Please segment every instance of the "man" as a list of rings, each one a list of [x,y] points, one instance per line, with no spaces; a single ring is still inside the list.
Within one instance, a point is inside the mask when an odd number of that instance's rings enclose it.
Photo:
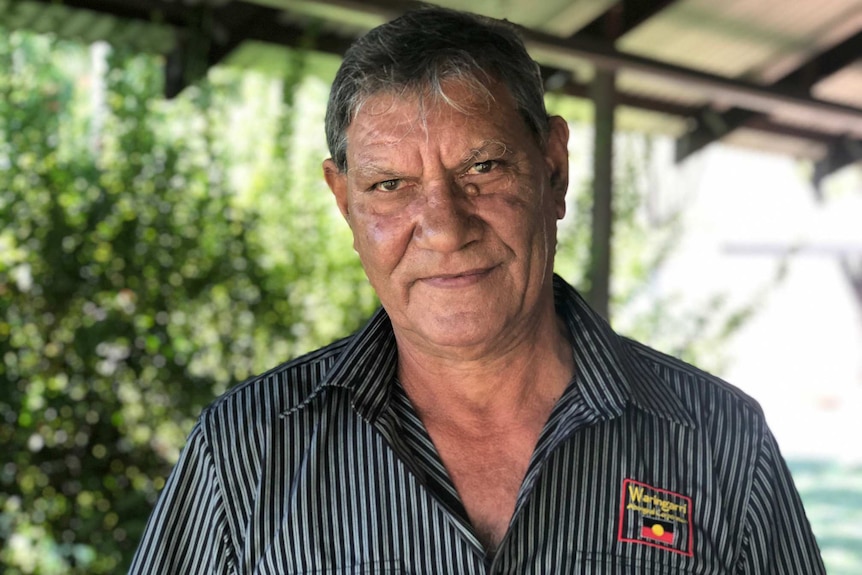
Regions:
[[[279,367],[230,391],[203,413],[159,501],[131,570],[135,573],[419,573],[425,574],[532,573],[824,573],[819,553],[792,481],[757,405],[739,391],[702,372],[616,335],[553,270],[557,222],[566,212],[568,126],[561,118],[546,116],[539,72],[508,25],[446,10],[414,11],[367,34],[348,51],[332,88],[326,122],[331,158],[324,163],[324,176],[354,236],[354,246],[384,308],[351,337]]]

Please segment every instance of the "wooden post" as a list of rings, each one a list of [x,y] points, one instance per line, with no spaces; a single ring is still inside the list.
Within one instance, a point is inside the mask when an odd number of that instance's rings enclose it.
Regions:
[[[594,105],[594,166],[592,220],[592,230],[588,276],[590,288],[588,295],[588,299],[593,308],[605,318],[610,320],[610,311],[609,307],[612,254],[613,220],[613,146],[615,99],[615,75],[612,71],[597,70],[591,86],[591,95]]]

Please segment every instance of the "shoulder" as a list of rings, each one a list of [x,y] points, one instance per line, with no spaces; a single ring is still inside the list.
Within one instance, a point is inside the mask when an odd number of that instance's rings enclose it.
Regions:
[[[760,436],[765,430],[765,421],[762,409],[756,400],[735,386],[720,378],[683,361],[633,340],[623,339],[625,347],[635,362],[649,376],[638,381],[646,383],[632,393],[637,397],[643,398],[651,396],[653,401],[659,396],[673,396],[679,403],[675,402],[698,427],[705,425],[713,427],[722,420],[732,422],[734,428]]]
[[[232,421],[236,425],[251,424],[258,425],[271,423],[284,413],[301,405],[313,396],[326,377],[329,370],[350,341],[349,337],[337,341],[284,363],[234,386],[203,410],[200,419],[200,424],[205,431]]]
[[[296,407],[307,403],[318,394],[328,372],[346,345],[346,340],[341,340],[323,348],[313,351],[236,385],[203,410],[184,451],[188,458],[198,459],[198,465],[206,464],[224,499],[232,502],[231,521],[246,521],[251,510],[257,487],[266,475],[267,466],[286,464],[290,459],[290,449],[300,449],[310,435],[308,428],[294,429],[285,425],[283,414]],[[306,426],[313,426],[313,421],[306,421]]]

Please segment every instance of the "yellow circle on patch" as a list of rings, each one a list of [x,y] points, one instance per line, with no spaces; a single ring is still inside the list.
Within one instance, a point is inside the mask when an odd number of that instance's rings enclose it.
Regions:
[[[660,537],[663,535],[665,531],[662,525],[658,524],[654,524],[652,527],[652,531],[654,535]]]

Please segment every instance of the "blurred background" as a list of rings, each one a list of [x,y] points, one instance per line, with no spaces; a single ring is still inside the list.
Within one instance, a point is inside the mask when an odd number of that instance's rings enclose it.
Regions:
[[[330,82],[349,38],[403,10],[407,2],[162,2],[157,0],[52,2],[0,0],[0,446],[0,572],[79,575],[124,572],[156,498],[200,410],[236,382],[355,330],[378,304],[351,247],[351,238],[320,176],[324,156],[323,115]],[[516,0],[485,1],[461,6],[521,23],[546,80],[548,108],[571,121],[569,214],[561,224],[557,271],[589,296],[617,330],[726,378],[759,401],[793,472],[831,575],[862,573],[862,208],[862,66],[862,4],[848,0],[781,2],[630,1],[548,2],[539,8]]]

